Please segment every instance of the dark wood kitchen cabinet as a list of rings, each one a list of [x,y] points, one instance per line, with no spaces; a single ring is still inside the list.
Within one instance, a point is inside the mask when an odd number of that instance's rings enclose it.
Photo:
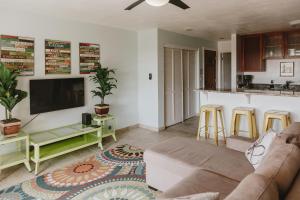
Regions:
[[[296,30],[298,31],[291,31],[286,33],[286,41],[285,39],[286,46],[285,44],[286,48],[285,54],[287,55],[284,57],[289,58],[300,58],[300,30]]]
[[[263,58],[263,47],[262,49],[263,43],[263,39],[262,34],[255,34],[253,35],[249,35],[241,36],[240,39],[240,50],[239,47],[240,53],[239,52],[240,59],[239,64],[240,66],[238,67],[240,72],[261,72],[266,70]]]
[[[285,50],[284,39],[284,34],[283,32],[280,32],[276,33],[269,33],[263,34],[263,59],[283,59],[284,57]]]

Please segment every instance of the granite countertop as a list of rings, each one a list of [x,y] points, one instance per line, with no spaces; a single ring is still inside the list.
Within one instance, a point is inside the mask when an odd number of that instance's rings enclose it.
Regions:
[[[293,93],[293,91],[288,91],[272,90],[264,89],[266,90],[250,89],[245,89],[227,90],[220,89],[214,90],[206,90],[201,88],[199,89],[200,88],[194,90],[197,91],[209,92],[218,93],[232,93],[250,95],[261,95],[278,96],[296,97],[300,97],[300,92],[296,91],[298,92]]]

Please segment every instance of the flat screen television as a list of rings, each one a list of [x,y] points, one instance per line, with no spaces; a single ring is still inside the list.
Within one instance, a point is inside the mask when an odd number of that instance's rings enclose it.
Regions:
[[[84,106],[84,78],[65,78],[61,79],[46,79],[30,80],[30,114],[36,114],[65,109],[73,108],[78,107]]]

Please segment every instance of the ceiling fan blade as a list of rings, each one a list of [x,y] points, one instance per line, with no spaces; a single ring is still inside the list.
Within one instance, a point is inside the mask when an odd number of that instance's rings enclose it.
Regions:
[[[137,1],[126,8],[124,9],[126,10],[130,10],[137,6],[145,1],[146,0],[139,0]]]
[[[180,0],[171,0],[168,2],[183,9],[186,9],[191,8],[189,6],[182,1]]]

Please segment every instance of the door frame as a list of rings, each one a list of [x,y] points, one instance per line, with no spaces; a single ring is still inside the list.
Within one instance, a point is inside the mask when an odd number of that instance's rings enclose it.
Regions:
[[[203,74],[203,79],[202,81],[203,89],[205,89],[205,50],[214,51],[216,52],[216,88],[218,88],[219,81],[218,68],[217,62],[218,50],[214,48],[202,47],[202,56],[203,64],[202,62]]]
[[[183,46],[178,45],[166,44],[164,45],[163,46],[163,53],[165,48],[178,49],[181,51],[181,73],[182,89],[183,87],[183,50],[188,50],[197,52],[196,53],[196,59],[195,63],[196,71],[196,79],[197,87],[200,87],[201,84],[200,83],[201,79],[200,74],[200,48],[196,48]],[[166,125],[166,108],[165,91],[164,91],[163,95],[164,109],[164,127],[168,127]],[[182,123],[184,120],[184,104],[182,107]],[[163,75],[164,79],[163,82],[164,86],[162,87],[165,89],[165,74]],[[200,103],[197,101],[195,107],[196,105],[196,108],[200,107]],[[184,102],[184,98],[183,91],[182,92],[182,102]],[[173,54],[173,51],[172,54],[172,62],[174,62]],[[164,61],[164,70],[165,68],[165,59]],[[174,63],[172,64],[174,68]],[[165,56],[162,57],[165,58]]]
[[[223,71],[224,73],[223,68],[223,60],[222,55],[225,53],[230,53],[231,57],[232,56],[232,52],[230,51],[220,51],[218,54],[218,62],[219,60],[218,64],[219,76],[218,82],[219,80],[219,87],[220,89],[224,89],[224,84],[223,86],[224,82],[223,82],[224,80],[223,74],[224,75]],[[232,64],[232,59],[231,62]]]

